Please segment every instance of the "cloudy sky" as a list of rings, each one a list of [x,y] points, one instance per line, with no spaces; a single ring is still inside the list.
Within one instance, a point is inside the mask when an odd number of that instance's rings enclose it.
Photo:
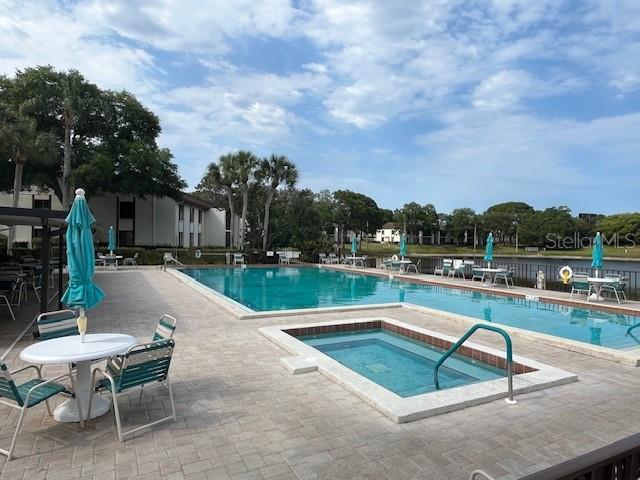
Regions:
[[[564,203],[576,211],[608,213],[640,209],[640,0],[434,0],[416,1],[276,0],[18,1],[0,0],[0,73],[13,74],[16,69],[47,63],[61,69],[75,68],[104,88],[130,90],[160,116],[163,132],[160,143],[172,149],[183,176],[193,188],[209,163],[228,151],[245,148],[264,156],[274,152],[288,155],[301,169],[301,185],[315,190],[347,188],[371,195],[382,207],[395,208],[408,201],[433,202],[440,212],[467,205],[480,211],[498,201],[521,200],[540,208]]]

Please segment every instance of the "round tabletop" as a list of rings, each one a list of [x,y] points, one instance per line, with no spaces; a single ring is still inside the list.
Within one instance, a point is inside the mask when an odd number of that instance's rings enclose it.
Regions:
[[[587,280],[591,283],[619,283],[620,281],[619,279],[600,277],[588,277]]]
[[[505,268],[490,268],[482,267],[484,268],[480,268],[477,270],[487,273],[492,273],[505,272],[508,270]]]
[[[24,349],[20,354],[20,358],[26,362],[38,364],[63,364],[94,360],[105,358],[115,355],[124,353],[137,343],[134,337],[126,334],[104,333],[85,335],[85,341],[81,342],[80,335],[69,336],[57,338],[36,343]]]

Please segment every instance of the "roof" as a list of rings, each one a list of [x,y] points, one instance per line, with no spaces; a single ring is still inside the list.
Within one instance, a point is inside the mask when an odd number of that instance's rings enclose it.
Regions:
[[[67,215],[67,211],[44,209],[4,207],[0,207],[0,225],[27,225],[38,226],[43,225],[46,219],[49,225],[54,226],[62,226]]]
[[[397,228],[396,224],[392,222],[386,222],[382,227],[382,229],[389,229],[396,230]]]
[[[185,203],[189,203],[199,207],[209,209],[214,208],[218,208],[214,203],[204,199],[198,197],[192,194],[188,193],[182,193],[181,198]]]

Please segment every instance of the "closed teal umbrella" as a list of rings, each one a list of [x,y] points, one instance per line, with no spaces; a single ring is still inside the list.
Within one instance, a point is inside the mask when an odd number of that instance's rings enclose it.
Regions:
[[[597,232],[594,242],[592,252],[592,263],[591,267],[595,270],[595,276],[598,277],[600,271],[603,267],[603,244],[601,234],[600,232]]]
[[[71,308],[80,308],[80,316],[78,325],[83,338],[86,325],[85,309],[91,309],[101,302],[105,296],[103,292],[93,281],[95,262],[95,255],[91,227],[96,222],[89,208],[82,189],[76,189],[76,196],[71,209],[66,219],[67,227],[66,239],[67,243],[67,261],[69,277],[68,287],[63,296],[61,302]]]
[[[490,232],[487,238],[486,243],[484,259],[485,261],[489,262],[489,268],[491,268],[491,262],[493,259],[493,236],[491,232]]]
[[[115,234],[113,226],[110,226],[108,232],[108,251],[109,249],[111,255],[113,255],[113,251],[115,250],[116,246]]]
[[[406,235],[404,232],[401,236],[400,243],[400,249],[399,253],[402,258],[403,261],[407,253]]]
[[[351,252],[354,257],[357,252],[358,248],[358,243],[356,235],[355,236],[355,232],[352,237],[351,248]]]

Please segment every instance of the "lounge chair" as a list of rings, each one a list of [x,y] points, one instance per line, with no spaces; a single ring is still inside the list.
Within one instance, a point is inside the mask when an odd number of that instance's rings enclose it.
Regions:
[[[65,385],[57,382],[65,378],[69,379],[73,389],[75,385],[73,376],[69,373],[61,375],[49,380],[42,379],[40,368],[34,365],[27,366],[12,372],[8,371],[7,365],[0,360],[0,403],[16,409],[20,411],[15,431],[10,446],[8,450],[0,449],[0,453],[7,456],[7,461],[11,460],[18,435],[21,431],[25,415],[28,409],[45,401],[48,414],[52,415],[51,409],[48,400],[54,396],[62,393],[73,394]],[[35,369],[37,377],[17,385],[12,376],[29,369]],[[83,417],[80,404],[78,405],[81,426],[84,426]]]
[[[173,256],[171,252],[164,252],[163,259],[163,264],[160,266],[166,270],[167,265],[171,263],[180,266],[184,266],[183,264],[174,257]]]
[[[504,281],[507,288],[513,288],[515,287],[513,278],[515,274],[515,271],[513,267],[511,267],[504,271],[496,272],[494,278],[493,285],[496,286],[499,280]]]
[[[452,265],[452,260],[450,259],[443,259],[443,262],[441,267],[436,267],[434,270],[434,275],[447,276],[448,276]]]
[[[588,280],[588,275],[580,273],[574,273],[572,277],[570,299],[572,299],[574,294],[584,294],[588,297],[591,292],[591,285]]]
[[[454,260],[451,267],[448,272],[448,277],[453,278],[457,276],[459,276],[464,279],[466,279],[465,274],[465,265],[463,261],[461,260]]]
[[[175,405],[169,375],[169,370],[175,343],[174,339],[167,339],[134,346],[122,357],[122,363],[109,360],[104,371],[97,367],[92,373],[92,383],[98,391],[108,391],[112,397],[119,442],[123,442],[125,438],[137,432],[170,420],[176,421]],[[119,409],[118,398],[130,391],[139,390],[141,395],[144,388],[167,385],[172,414],[123,433]],[[90,412],[93,398],[92,394],[88,407]],[[98,373],[103,377],[96,383]]]
[[[621,296],[625,301],[627,300],[625,292],[625,288],[628,281],[627,277],[614,276],[610,278],[616,278],[617,283],[607,284],[603,284],[601,289],[601,293],[606,293],[614,295],[618,302],[621,303]]]

